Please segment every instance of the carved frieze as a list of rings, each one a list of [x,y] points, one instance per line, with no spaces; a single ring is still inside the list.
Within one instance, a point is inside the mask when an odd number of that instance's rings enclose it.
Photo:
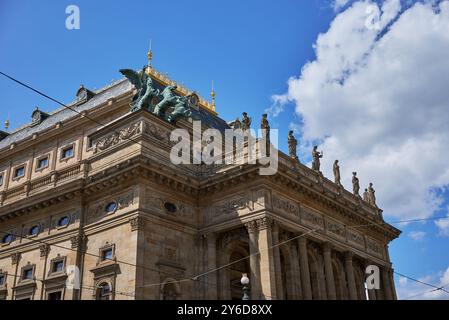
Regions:
[[[146,135],[164,143],[170,144],[170,131],[157,125],[153,123],[147,122],[145,122],[144,131],[145,135]]]
[[[272,198],[272,204],[274,209],[283,213],[289,216],[299,219],[299,205],[285,198],[278,195],[273,195]]]
[[[193,219],[195,210],[193,206],[181,202],[175,201],[170,200],[172,199],[167,199],[160,197],[150,196],[145,198],[145,207],[153,211],[159,212],[164,215],[168,215],[181,218],[188,219]],[[153,191],[147,190],[147,194],[149,194]]]
[[[141,126],[142,120],[115,131],[112,133],[93,142],[94,147],[93,152],[96,153],[107,149],[113,146],[118,144],[123,141],[128,140],[134,136],[141,133]]]
[[[347,236],[348,242],[352,244],[361,248],[363,248],[365,247],[365,243],[363,235],[361,233],[351,229],[347,229]]]
[[[315,229],[324,229],[324,220],[321,214],[316,213],[312,211],[313,210],[307,208],[303,208],[301,215],[301,220],[303,225],[304,224],[312,227]]]
[[[345,239],[346,237],[346,233],[345,226],[342,224],[332,220],[327,220],[326,223],[328,235],[334,236]]]
[[[228,199],[217,204],[208,210],[207,217],[208,221],[211,222],[217,220],[225,219],[229,217],[236,217],[243,211],[253,211],[253,206],[252,202],[246,194],[242,195]]]
[[[368,252],[381,257],[383,256],[383,248],[381,244],[377,241],[373,239],[367,237],[366,242],[367,250]]]

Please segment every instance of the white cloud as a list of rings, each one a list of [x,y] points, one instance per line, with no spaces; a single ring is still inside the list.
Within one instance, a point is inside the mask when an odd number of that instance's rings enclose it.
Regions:
[[[334,10],[336,10],[336,11],[340,9],[346,5],[349,1],[350,0],[334,0],[333,5]]]
[[[422,231],[412,231],[410,232],[409,232],[408,236],[414,240],[418,241],[423,240],[426,234],[426,232]]]
[[[332,177],[332,164],[335,159],[340,159],[343,183],[351,191],[351,171],[358,171],[363,189],[370,182],[374,183],[379,207],[383,208],[387,216],[401,218],[429,217],[442,204],[442,198],[432,191],[449,184],[449,151],[446,147],[449,143],[449,91],[447,87],[449,80],[449,31],[449,1],[442,1],[437,11],[433,10],[431,3],[417,3],[401,13],[400,0],[386,0],[378,10],[380,15],[377,19],[381,29],[365,27],[373,14],[367,7],[377,6],[373,1],[356,1],[346,10],[336,16],[327,32],[319,35],[315,45],[316,59],[308,63],[302,68],[300,76],[288,80],[289,89],[285,96],[296,104],[296,111],[302,118],[302,143],[309,146],[312,141],[322,141],[319,148],[325,150],[322,166],[325,176]]]
[[[414,281],[409,280],[404,277],[400,277],[396,284],[396,288],[398,299],[423,300],[449,300],[449,293],[445,292],[441,290],[435,290],[431,287]],[[431,284],[437,287],[444,287],[444,289],[448,290],[449,284],[449,266],[445,271],[441,271],[435,274],[428,275],[423,277],[418,280]]]
[[[285,95],[271,95],[272,105],[264,111],[269,115],[270,118],[275,118],[281,113],[284,111],[284,107],[285,105],[288,101],[288,97]]]
[[[447,215],[448,219],[442,219],[435,221],[435,223],[440,230],[440,234],[445,236],[449,236],[449,214]],[[447,212],[449,212],[449,206],[447,209]]]

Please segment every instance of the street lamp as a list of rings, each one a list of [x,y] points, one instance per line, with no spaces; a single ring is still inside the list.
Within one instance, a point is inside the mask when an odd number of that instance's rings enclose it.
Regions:
[[[249,286],[250,280],[247,275],[248,274],[244,273],[242,274],[241,283],[243,287],[243,296],[242,300],[250,300],[249,291]]]

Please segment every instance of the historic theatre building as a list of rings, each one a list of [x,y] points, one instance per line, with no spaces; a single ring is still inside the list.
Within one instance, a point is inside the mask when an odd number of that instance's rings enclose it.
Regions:
[[[215,112],[215,92],[210,103],[159,72],[150,65],[139,72],[120,70],[126,77],[95,92],[80,86],[74,102],[51,113],[34,109],[29,124],[12,132],[0,131],[0,300],[29,299],[242,299],[241,273],[249,274],[251,299],[396,299],[392,266],[388,252],[388,243],[400,235],[400,231],[385,222],[373,198],[360,197],[357,177],[352,191],[345,190],[338,180],[331,181],[322,175],[318,167],[308,168],[297,160],[294,136],[289,137],[290,154],[278,153],[278,172],[273,175],[259,175],[259,164],[174,165],[170,160],[170,151],[174,143],[169,139],[173,129],[182,127],[192,132],[192,118],[201,120],[203,128],[228,129],[251,127],[249,116],[227,123]],[[380,288],[367,290],[365,283],[367,265],[379,267]],[[260,125],[268,127],[265,116]]]

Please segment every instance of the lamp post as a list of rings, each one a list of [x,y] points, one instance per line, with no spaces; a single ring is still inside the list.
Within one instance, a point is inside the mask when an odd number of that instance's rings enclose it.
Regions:
[[[242,300],[250,300],[249,291],[249,286],[250,280],[247,275],[248,274],[244,273],[242,274],[241,283],[243,287],[243,296]]]

